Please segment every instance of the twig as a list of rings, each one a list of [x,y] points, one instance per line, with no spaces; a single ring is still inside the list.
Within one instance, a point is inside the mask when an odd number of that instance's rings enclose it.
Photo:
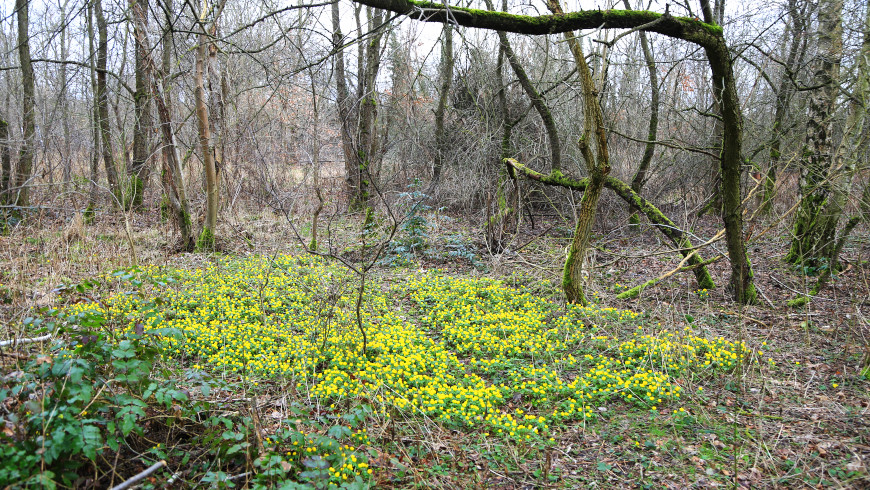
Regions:
[[[775,277],[772,273],[769,277],[775,282],[781,286],[797,294],[802,295],[806,295],[806,293],[801,292],[789,286]],[[832,299],[818,296],[814,296],[813,298],[814,300],[835,301]],[[803,316],[802,314],[798,316]]]
[[[112,490],[124,490],[130,488],[137,483],[163,467],[167,466],[166,462],[162,460],[151,466],[145,470],[114,487]]]
[[[4,341],[0,341],[0,347],[4,347],[10,345],[18,345],[22,344],[39,342],[51,339],[53,335],[48,334],[39,337],[19,339],[13,339]]]
[[[624,37],[637,31],[647,30],[655,26],[655,25],[671,18],[669,11],[669,4],[666,4],[665,11],[661,16],[648,23],[636,27],[622,33],[609,42],[597,39],[594,39],[595,42],[603,44],[609,47],[611,47],[618,41]]]
[[[553,224],[546,229],[533,237],[522,245],[518,247],[514,251],[514,252],[518,252],[539,238],[543,236],[551,230],[552,230],[553,226]]]

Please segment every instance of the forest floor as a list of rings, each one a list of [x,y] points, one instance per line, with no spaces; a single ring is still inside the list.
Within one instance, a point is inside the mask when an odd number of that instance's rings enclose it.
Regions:
[[[0,485],[28,482],[36,487],[51,479],[65,486],[108,488],[161,459],[169,465],[143,480],[145,488],[234,487],[268,488],[287,478],[314,486],[481,488],[684,488],[725,486],[740,488],[865,488],[870,486],[870,383],[860,370],[870,352],[870,234],[862,227],[843,252],[845,268],[806,308],[790,309],[784,303],[812,287],[814,270],[798,270],[782,262],[788,238],[775,230],[751,242],[750,252],[762,304],[741,308],[727,298],[727,259],[710,266],[717,289],[699,291],[691,273],[676,274],[628,301],[615,295],[676,266],[671,247],[646,227],[597,229],[594,274],[587,287],[598,307],[586,310],[566,309],[559,290],[562,261],[571,232],[558,222],[524,228],[504,254],[491,256],[474,222],[445,214],[424,214],[426,252],[414,256],[395,250],[371,270],[361,312],[366,319],[368,349],[361,355],[354,305],[359,277],[340,265],[308,257],[282,218],[267,212],[235,215],[226,220],[220,254],[173,254],[170,226],[131,214],[137,272],[120,215],[106,215],[94,227],[48,218],[0,237],[0,340],[32,337],[57,327],[53,340],[0,348],[0,436],[37,455],[0,449],[9,473],[0,472]],[[256,311],[234,313],[237,322],[257,323],[257,331],[244,330],[216,353],[214,343],[227,331],[183,345],[174,340],[145,345],[148,332],[174,320],[195,321],[194,307],[244,295],[260,298]],[[54,439],[57,451],[80,464],[59,469],[46,436],[29,447],[22,440],[57,428],[63,403],[70,406],[71,439]],[[91,391],[70,394],[66,379],[92,381]],[[78,355],[97,364],[75,373],[68,360]],[[712,219],[693,230],[701,238],[716,234]],[[332,238],[344,248],[353,245],[352,231]],[[298,364],[300,345],[311,349],[312,362]],[[50,307],[77,314],[74,318],[45,316]],[[109,346],[100,351],[87,336],[94,331]],[[350,217],[330,229],[362,228]],[[313,308],[319,331],[303,324]],[[264,354],[262,338],[282,347]],[[640,401],[627,395],[654,393],[657,398]],[[507,333],[502,326],[510,316],[518,327]],[[592,380],[585,388],[564,387],[585,379]]]

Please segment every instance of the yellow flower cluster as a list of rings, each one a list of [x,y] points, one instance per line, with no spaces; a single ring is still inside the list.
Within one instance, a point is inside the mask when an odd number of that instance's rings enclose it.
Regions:
[[[187,365],[255,377],[294,376],[312,395],[338,407],[369,403],[385,418],[401,413],[424,415],[450,425],[484,429],[513,439],[530,439],[545,435],[552,423],[590,420],[597,416],[599,406],[616,399],[648,409],[680,398],[683,390],[673,379],[684,370],[732,369],[740,356],[748,353],[743,345],[720,338],[709,340],[686,331],[653,335],[644,333],[639,313],[614,308],[562,306],[522,290],[508,288],[498,281],[451,278],[436,272],[414,275],[392,289],[380,283],[370,286],[365,297],[362,322],[367,336],[366,353],[362,352],[362,335],[356,323],[353,278],[319,260],[282,256],[271,258],[226,259],[198,270],[142,269],[152,284],[164,284],[142,294],[119,294],[103,301],[104,307],[94,303],[73,305],[72,309],[101,311],[105,317],[131,328],[138,322],[164,336],[167,353],[180,359]],[[605,335],[604,325],[611,331],[629,332],[619,338]]]

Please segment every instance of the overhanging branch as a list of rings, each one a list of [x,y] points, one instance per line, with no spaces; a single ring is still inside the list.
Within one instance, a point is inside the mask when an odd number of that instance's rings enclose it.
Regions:
[[[678,17],[647,11],[613,10],[585,10],[557,15],[545,15],[531,16],[468,8],[416,0],[352,0],[356,3],[387,10],[426,22],[450,23],[470,27],[532,35],[556,34],[579,30],[603,28],[608,29],[639,29],[681,39],[704,46],[715,44],[722,35],[722,28],[686,17]]]

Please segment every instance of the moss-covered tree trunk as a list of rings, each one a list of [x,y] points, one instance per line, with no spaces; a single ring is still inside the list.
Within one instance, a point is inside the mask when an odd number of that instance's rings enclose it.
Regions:
[[[743,212],[740,177],[743,159],[742,152],[742,118],[729,50],[721,36],[718,44],[705,48],[713,72],[714,88],[721,96],[721,115],[723,123],[721,162],[722,219],[726,230],[726,241],[731,267],[731,286],[734,299],[740,304],[753,304],[758,300],[753,281],[753,276],[746,249],[743,230]]]
[[[11,174],[11,154],[9,142],[8,123],[0,117],[0,205],[5,205],[8,201],[8,196]]]
[[[795,70],[802,62],[805,46],[806,31],[801,13],[798,11],[797,0],[788,0],[788,10],[790,22],[785,32],[788,49],[782,75],[776,89],[774,117],[772,123],[772,134],[770,142],[768,167],[765,178],[761,210],[764,214],[769,214],[772,209],[772,202],[775,196],[777,170],[781,163],[782,142],[785,134],[784,129],[795,88],[792,79]]]
[[[807,265],[815,267],[820,266],[830,255],[835,242],[836,229],[842,212],[837,206],[828,206],[832,191],[831,178],[838,178],[832,175],[833,157],[833,116],[839,92],[839,78],[840,64],[843,52],[842,35],[842,0],[822,0],[818,7],[818,52],[814,61],[814,85],[821,87],[810,94],[805,146],[800,163],[800,202],[796,212],[791,245],[785,260],[790,263]]]
[[[376,127],[378,112],[378,96],[376,83],[381,61],[381,47],[383,35],[384,12],[380,9],[367,8],[367,15],[369,26],[369,36],[366,42],[364,53],[361,82],[358,88],[359,108],[355,136],[352,140],[353,154],[351,160],[346,163],[346,179],[349,209],[363,209],[368,206],[374,175],[373,169],[379,156],[379,140]]]
[[[99,122],[99,105],[97,101],[96,50],[95,30],[93,24],[93,9],[92,2],[88,2],[86,10],[86,26],[90,59],[89,65],[90,83],[92,98],[89,114],[89,121],[91,125],[93,144],[90,165],[88,203],[84,212],[84,223],[91,223],[95,216],[98,194],[99,164],[102,156]]]
[[[603,113],[598,98],[598,91],[593,80],[591,71],[587,63],[580,43],[572,31],[564,32],[564,37],[572,54],[579,77],[583,95],[584,119],[584,132],[578,143],[589,177],[589,185],[581,200],[573,239],[568,251],[563,276],[563,286],[567,301],[584,305],[588,303],[583,287],[583,263],[590,243],[592,228],[596,216],[597,208],[604,182],[610,171],[609,151]],[[558,0],[548,0],[547,7],[558,16],[564,13]],[[590,142],[594,143],[595,149],[590,146]]]

